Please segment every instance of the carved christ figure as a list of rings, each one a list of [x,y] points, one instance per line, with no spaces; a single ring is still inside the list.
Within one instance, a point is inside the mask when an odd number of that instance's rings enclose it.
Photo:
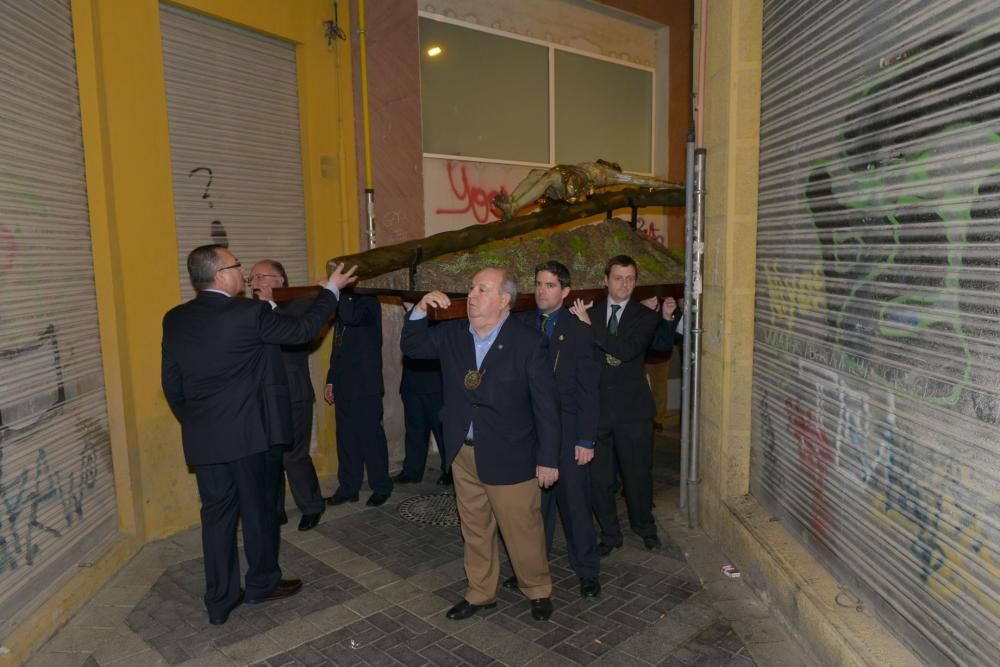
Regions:
[[[576,203],[592,195],[597,189],[617,185],[634,185],[642,187],[664,187],[667,182],[624,174],[619,164],[599,159],[595,162],[586,162],[574,165],[557,165],[550,169],[533,169],[518,185],[511,194],[500,193],[493,198],[491,204],[500,214],[504,221],[509,220],[519,209],[543,199],[543,204],[550,202]]]

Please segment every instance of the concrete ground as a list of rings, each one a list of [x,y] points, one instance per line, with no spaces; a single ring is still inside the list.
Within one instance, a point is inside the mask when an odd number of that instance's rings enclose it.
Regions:
[[[445,611],[462,598],[465,588],[460,529],[451,524],[453,499],[440,495],[449,489],[434,485],[438,472],[430,468],[422,484],[398,485],[388,504],[368,509],[363,502],[328,509],[316,530],[297,532],[298,514],[293,510],[282,532],[281,562],[285,577],[303,578],[306,586],[299,595],[269,604],[238,607],[224,626],[209,626],[201,600],[204,585],[198,528],[148,545],[27,663],[41,667],[113,665],[374,665],[724,665],[734,667],[815,665],[740,578],[727,578],[719,570],[728,560],[704,534],[688,528],[677,516],[678,457],[675,427],[657,438],[655,511],[665,549],[656,553],[645,550],[639,537],[627,535],[625,546],[602,561],[602,595],[594,600],[582,600],[560,536],[552,553],[555,613],[549,622],[532,621],[528,602],[519,594],[500,590],[497,608],[460,622],[446,620]]]

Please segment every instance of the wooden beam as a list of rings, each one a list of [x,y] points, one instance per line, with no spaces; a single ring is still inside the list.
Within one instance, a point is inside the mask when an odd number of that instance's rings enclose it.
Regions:
[[[438,321],[462,318],[467,317],[467,298],[465,294],[453,294],[448,294],[452,304],[447,309],[431,309],[427,315],[433,321]],[[632,298],[640,301],[655,296],[661,299],[671,296],[678,298],[683,297],[683,284],[671,284],[669,285],[650,285],[638,286],[633,290]],[[398,297],[406,302],[417,303],[428,291],[406,291],[381,288],[358,288],[344,290],[344,294],[351,294]],[[274,300],[280,302],[306,297],[314,299],[322,288],[317,286],[303,287],[275,288],[272,293]],[[587,302],[603,298],[606,294],[606,289],[573,290],[563,303],[570,305],[577,297]],[[533,293],[520,294],[512,308],[514,312],[534,309],[536,306]]]
[[[629,188],[595,195],[585,201],[572,204],[548,206],[532,214],[516,217],[504,222],[499,221],[482,225],[474,225],[458,230],[439,233],[425,238],[374,249],[361,253],[333,258],[327,263],[328,273],[337,262],[349,267],[357,265],[359,278],[369,278],[413,266],[418,262],[469,249],[493,241],[515,237],[537,230],[623,208],[642,208],[652,206],[676,207],[685,205],[685,194],[683,186],[669,186],[662,188]]]

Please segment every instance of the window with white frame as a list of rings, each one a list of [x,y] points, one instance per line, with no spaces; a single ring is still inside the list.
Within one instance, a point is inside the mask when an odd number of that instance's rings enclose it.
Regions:
[[[654,90],[653,69],[584,53],[531,39],[422,14],[420,23],[423,144],[425,156],[549,166],[558,163],[577,163],[602,158],[620,163],[626,171],[648,174],[653,172],[653,115]]]

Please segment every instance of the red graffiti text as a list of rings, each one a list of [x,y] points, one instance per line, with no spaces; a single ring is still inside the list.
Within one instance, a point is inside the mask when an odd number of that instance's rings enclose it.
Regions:
[[[488,222],[491,216],[490,202],[498,194],[507,192],[504,186],[488,191],[481,187],[470,184],[465,165],[459,167],[457,177],[460,181],[456,183],[455,163],[448,161],[447,166],[447,171],[449,182],[453,195],[462,206],[461,208],[437,208],[435,214],[456,215],[471,213],[478,224],[483,224]]]
[[[795,439],[800,462],[803,467],[810,486],[812,504],[810,515],[810,524],[814,537],[824,541],[830,525],[831,515],[825,493],[825,485],[828,471],[833,461],[833,453],[826,434],[815,422],[810,410],[802,408],[799,400],[788,398],[784,403],[790,429]]]

